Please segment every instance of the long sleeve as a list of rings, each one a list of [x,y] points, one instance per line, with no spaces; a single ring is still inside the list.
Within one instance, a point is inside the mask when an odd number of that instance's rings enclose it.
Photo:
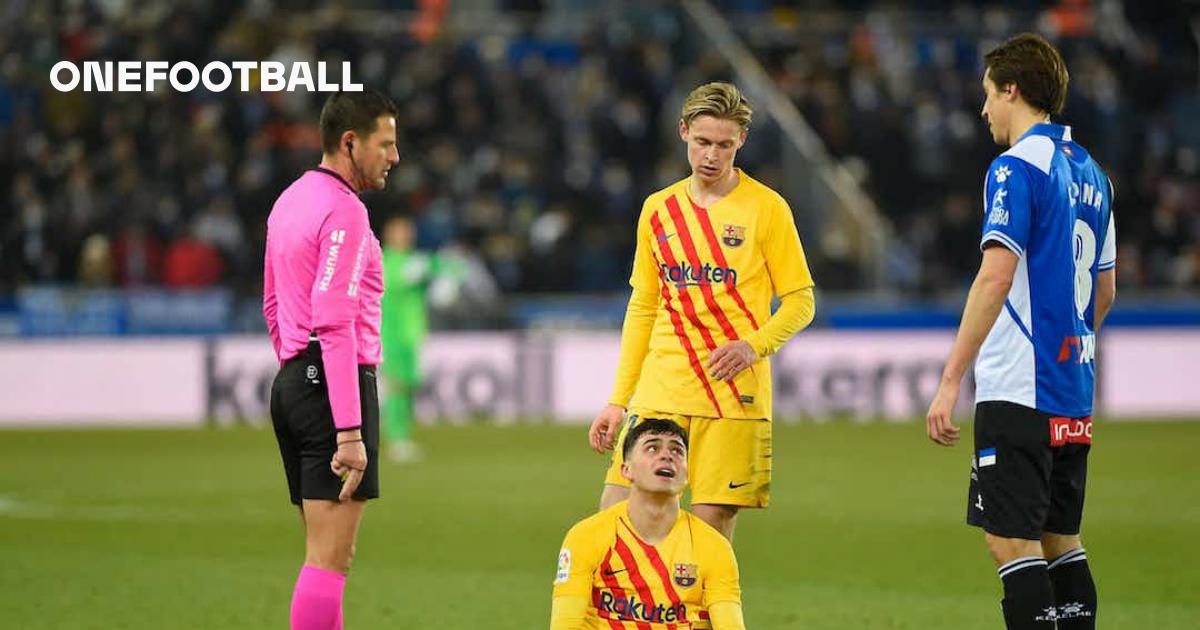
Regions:
[[[585,630],[585,625],[588,602],[587,596],[582,595],[565,595],[553,597],[552,604],[550,630]]]
[[[654,293],[644,290],[634,289],[629,300],[623,325],[621,338],[620,355],[614,388],[609,402],[623,407],[627,406],[634,393],[649,346],[650,339],[657,312],[657,299]]]
[[[623,325],[619,364],[613,392],[609,402],[623,407],[627,406],[634,393],[649,346],[650,339],[658,310],[659,269],[653,254],[654,238],[649,218],[653,213],[645,203],[637,227],[637,241],[631,275],[629,280],[632,290]]]
[[[281,358],[282,343],[277,315],[278,305],[273,268],[270,253],[270,248],[266,248],[264,259],[263,304],[262,310],[277,358]]]
[[[716,603],[709,607],[708,611],[713,630],[745,630],[745,624],[742,609],[740,603],[732,601],[724,601]]]
[[[366,214],[359,208],[348,205],[336,207],[321,228],[317,272],[311,292],[313,328],[320,342],[334,424],[339,431],[361,427],[361,414],[357,362],[357,343],[355,325],[359,310],[358,284],[365,264],[371,234]]]
[[[813,287],[799,289],[781,297],[781,305],[762,327],[745,337],[750,344],[761,358],[773,354],[793,336],[812,322],[815,315],[815,301]]]

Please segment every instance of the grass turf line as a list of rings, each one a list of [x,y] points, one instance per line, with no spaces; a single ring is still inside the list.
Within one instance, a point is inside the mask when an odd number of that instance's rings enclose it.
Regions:
[[[297,515],[288,501],[272,433],[266,430],[0,431],[0,604],[6,628],[286,628],[288,601],[303,547]],[[773,507],[741,516],[734,545],[741,565],[747,626],[756,630],[799,628],[1000,628],[1000,585],[977,531],[963,525],[970,452],[966,444],[950,450],[928,444],[921,425],[831,423],[775,426]],[[417,467],[384,466],[382,499],[368,508],[347,595],[346,627],[526,630],[547,627],[549,595],[558,547],[568,527],[594,509],[607,460],[586,450],[585,428],[531,425],[436,427],[419,433],[428,458]],[[1200,461],[1190,453],[1200,438],[1200,423],[1098,423],[1083,534],[1101,594],[1100,619],[1104,627],[1193,628],[1200,615],[1200,574],[1194,537],[1200,526]]]

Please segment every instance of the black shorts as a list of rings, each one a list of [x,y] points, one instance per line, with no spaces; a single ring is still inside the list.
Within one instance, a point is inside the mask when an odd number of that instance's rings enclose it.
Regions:
[[[1000,537],[1040,540],[1043,533],[1074,535],[1080,532],[1087,472],[1087,460],[1092,438],[1092,418],[1062,418],[1009,402],[989,401],[977,404],[974,427],[975,442],[967,511],[967,523]]]
[[[336,430],[333,420],[319,343],[313,340],[304,352],[285,363],[275,378],[271,393],[271,414],[293,505],[301,505],[303,499],[338,500],[343,481],[331,471],[330,462],[336,450]],[[361,430],[368,461],[362,480],[353,497],[357,499],[370,499],[379,497],[379,406],[374,366],[360,365],[358,372],[361,406]]]

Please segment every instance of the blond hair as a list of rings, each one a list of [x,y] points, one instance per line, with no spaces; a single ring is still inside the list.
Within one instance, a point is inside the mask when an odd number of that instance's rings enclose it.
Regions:
[[[747,129],[751,122],[753,110],[750,104],[735,85],[725,82],[712,82],[700,86],[691,92],[685,100],[682,109],[682,120],[689,129],[692,121],[701,115],[708,115],[720,119],[736,121],[742,129]]]

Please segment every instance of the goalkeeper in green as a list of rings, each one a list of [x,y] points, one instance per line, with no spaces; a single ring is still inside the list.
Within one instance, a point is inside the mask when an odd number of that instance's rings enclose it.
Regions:
[[[428,332],[426,289],[438,275],[445,273],[447,265],[434,256],[414,250],[415,229],[411,219],[401,216],[395,216],[388,219],[384,227],[383,263],[385,288],[382,303],[381,339],[384,357],[381,369],[384,379],[386,397],[383,407],[383,430],[388,458],[399,463],[414,462],[420,458],[420,451],[413,439],[415,399],[421,383],[420,357],[421,349]]]

